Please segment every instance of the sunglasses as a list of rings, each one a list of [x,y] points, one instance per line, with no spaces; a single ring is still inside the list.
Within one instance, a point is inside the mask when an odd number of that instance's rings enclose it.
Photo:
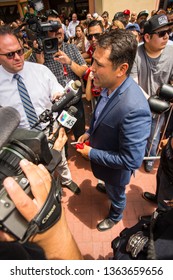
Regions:
[[[91,34],[87,35],[87,39],[89,40],[93,40],[92,39],[94,36],[96,40],[100,37],[101,33],[94,33],[96,34]]]
[[[165,36],[167,33],[169,36],[172,31],[172,29],[167,29],[169,30],[165,30],[151,33],[152,34],[157,34],[159,38],[161,38]]]
[[[19,49],[19,50],[12,52],[11,52],[4,54],[0,54],[1,55],[5,56],[9,59],[14,59],[16,53],[18,56],[22,56],[24,53],[24,49]]]

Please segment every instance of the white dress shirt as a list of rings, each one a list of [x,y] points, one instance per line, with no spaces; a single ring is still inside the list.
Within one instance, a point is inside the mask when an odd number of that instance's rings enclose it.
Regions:
[[[64,89],[58,82],[56,78],[52,72],[45,66],[40,64],[25,61],[23,69],[17,73],[22,77],[22,78],[30,97],[38,117],[41,113],[47,109],[51,109],[52,104],[51,102],[52,98],[55,93],[63,93]],[[0,64],[0,106],[4,107],[9,106],[14,107],[20,113],[21,119],[19,127],[27,129],[30,129],[26,114],[19,94],[17,84],[17,80],[13,78],[13,73],[7,72]],[[43,123],[42,127],[44,128],[45,126]]]
[[[75,37],[75,31],[77,24],[78,26],[80,22],[77,20],[76,22],[72,21],[70,21],[70,22],[67,29],[68,33],[68,36],[71,37]]]

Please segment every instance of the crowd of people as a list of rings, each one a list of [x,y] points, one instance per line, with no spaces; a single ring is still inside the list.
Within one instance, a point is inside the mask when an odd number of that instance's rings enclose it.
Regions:
[[[12,106],[19,111],[21,118],[19,128],[33,130],[33,123],[38,121],[41,113],[47,109],[51,109],[52,103],[62,98],[66,86],[70,80],[80,80],[82,85],[71,101],[63,108],[68,111],[69,107],[74,105],[77,109],[76,122],[72,130],[76,142],[83,143],[83,149],[77,149],[77,152],[90,161],[93,174],[98,179],[97,190],[106,193],[110,203],[110,208],[107,212],[107,216],[96,226],[99,231],[109,230],[123,218],[123,213],[126,206],[126,187],[129,183],[132,175],[144,163],[145,172],[152,172],[154,165],[154,157],[157,157],[161,136],[168,118],[172,120],[171,109],[159,115],[152,112],[148,102],[149,97],[156,96],[159,88],[164,84],[173,85],[173,38],[173,12],[161,10],[149,12],[145,10],[138,12],[127,10],[116,12],[112,20],[109,19],[109,14],[106,10],[100,15],[96,12],[92,15],[88,13],[85,20],[79,21],[77,14],[73,12],[71,20],[63,21],[55,10],[49,10],[45,13],[48,23],[59,22],[59,28],[47,31],[46,38],[57,39],[57,46],[54,52],[48,53],[40,46],[38,40],[19,19],[9,25],[0,20],[0,107]],[[32,242],[37,246],[38,258],[53,259],[83,259],[78,247],[69,230],[62,206],[62,214],[59,221],[48,230],[31,238],[26,244],[22,245],[16,241],[12,243],[22,254],[23,258],[34,258],[32,254]],[[12,178],[6,178],[3,185],[18,209],[27,221],[32,221],[37,213],[43,206],[51,187],[51,178],[45,167],[41,165],[37,166],[26,160],[22,160],[20,166],[30,182],[35,202],[26,194]],[[167,209],[167,203],[173,199],[172,180],[172,130],[171,120],[166,134],[168,141],[167,147],[163,149],[162,160],[157,175],[157,190],[156,195],[145,191],[143,197],[151,202],[158,203],[158,207]],[[59,151],[62,159],[56,168],[55,173],[60,179],[61,186],[69,189],[76,194],[80,194],[80,188],[72,179],[70,169],[67,162],[68,152],[67,138],[64,130],[61,129],[54,149]],[[93,114],[90,126],[86,131],[85,110],[83,103],[84,93],[86,100],[91,101]],[[8,242],[15,239],[5,232],[0,231],[0,249],[9,248]],[[47,135],[45,124],[40,124],[36,129],[41,129]],[[12,247],[9,254],[11,258]],[[163,156],[166,160],[163,164]],[[26,202],[21,204],[20,200]]]

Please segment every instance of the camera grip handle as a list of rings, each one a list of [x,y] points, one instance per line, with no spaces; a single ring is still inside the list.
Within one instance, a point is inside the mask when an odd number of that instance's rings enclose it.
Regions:
[[[43,206],[39,213],[29,222],[28,227],[25,233],[23,238],[20,241],[20,243],[24,243],[33,235],[38,234],[36,233],[41,233],[47,230],[51,227],[60,219],[61,215],[61,188],[60,184],[56,185],[56,180],[52,178],[52,182],[50,191],[46,201]]]

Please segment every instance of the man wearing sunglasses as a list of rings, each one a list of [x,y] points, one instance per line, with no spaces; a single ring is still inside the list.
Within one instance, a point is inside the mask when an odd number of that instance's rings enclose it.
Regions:
[[[139,45],[137,53],[131,74],[132,76],[146,93],[147,93],[148,97],[156,95],[158,88],[163,84],[173,84],[173,46],[168,43],[169,38],[169,34],[172,32],[173,22],[168,22],[168,17],[164,14],[160,14],[152,16],[144,25],[143,38],[144,44]],[[154,160],[150,160],[150,156],[156,156],[159,142],[160,138],[161,129],[164,123],[165,116],[164,114],[160,116],[160,119],[157,123],[158,115],[153,115],[151,133],[147,143],[146,154],[147,160],[144,161],[144,167],[146,172],[152,172],[154,165]],[[156,123],[158,128],[156,130]]]
[[[101,34],[103,34],[104,30],[104,27],[102,21],[94,20],[93,20],[89,23],[88,28],[88,32],[87,39],[89,40],[90,46],[87,52],[82,54],[83,58],[87,59],[91,59],[92,61],[92,56],[96,46],[97,41]]]
[[[17,78],[15,78],[15,73],[20,75],[30,98],[36,114],[38,117],[46,109],[50,109],[52,105],[51,100],[56,95],[60,95],[63,93],[64,89],[57,81],[55,76],[52,73],[47,67],[41,65],[33,64],[27,61],[24,61],[24,51],[20,41],[18,39],[11,28],[6,25],[0,27],[0,106],[12,106],[20,112],[21,117],[20,128],[31,129],[33,125],[31,125],[19,94],[17,83]],[[42,85],[42,81],[44,81],[44,86]],[[42,130],[45,126],[43,123]]]
[[[24,61],[24,54],[23,49],[19,41],[12,31],[8,26],[0,27],[0,106],[4,107],[9,106],[13,107],[18,110],[21,116],[20,128],[33,129],[29,122],[24,103],[19,93],[17,79],[15,78],[15,74],[19,75],[27,91],[24,92],[25,99],[25,103],[27,103],[27,108],[31,116],[31,110],[34,108],[37,118],[41,114],[47,109],[51,110],[52,102],[57,96],[61,96],[64,92],[64,87],[59,83],[54,75],[46,66],[26,61]],[[65,153],[63,148],[62,155],[62,160],[58,167],[58,171],[62,185],[77,194],[79,194],[80,190],[76,183],[72,181],[71,173],[69,169],[67,161],[65,157]],[[32,109],[26,100],[27,92],[29,96],[32,103]],[[45,124],[43,124],[42,129],[45,129]],[[33,111],[32,116],[33,118]]]

